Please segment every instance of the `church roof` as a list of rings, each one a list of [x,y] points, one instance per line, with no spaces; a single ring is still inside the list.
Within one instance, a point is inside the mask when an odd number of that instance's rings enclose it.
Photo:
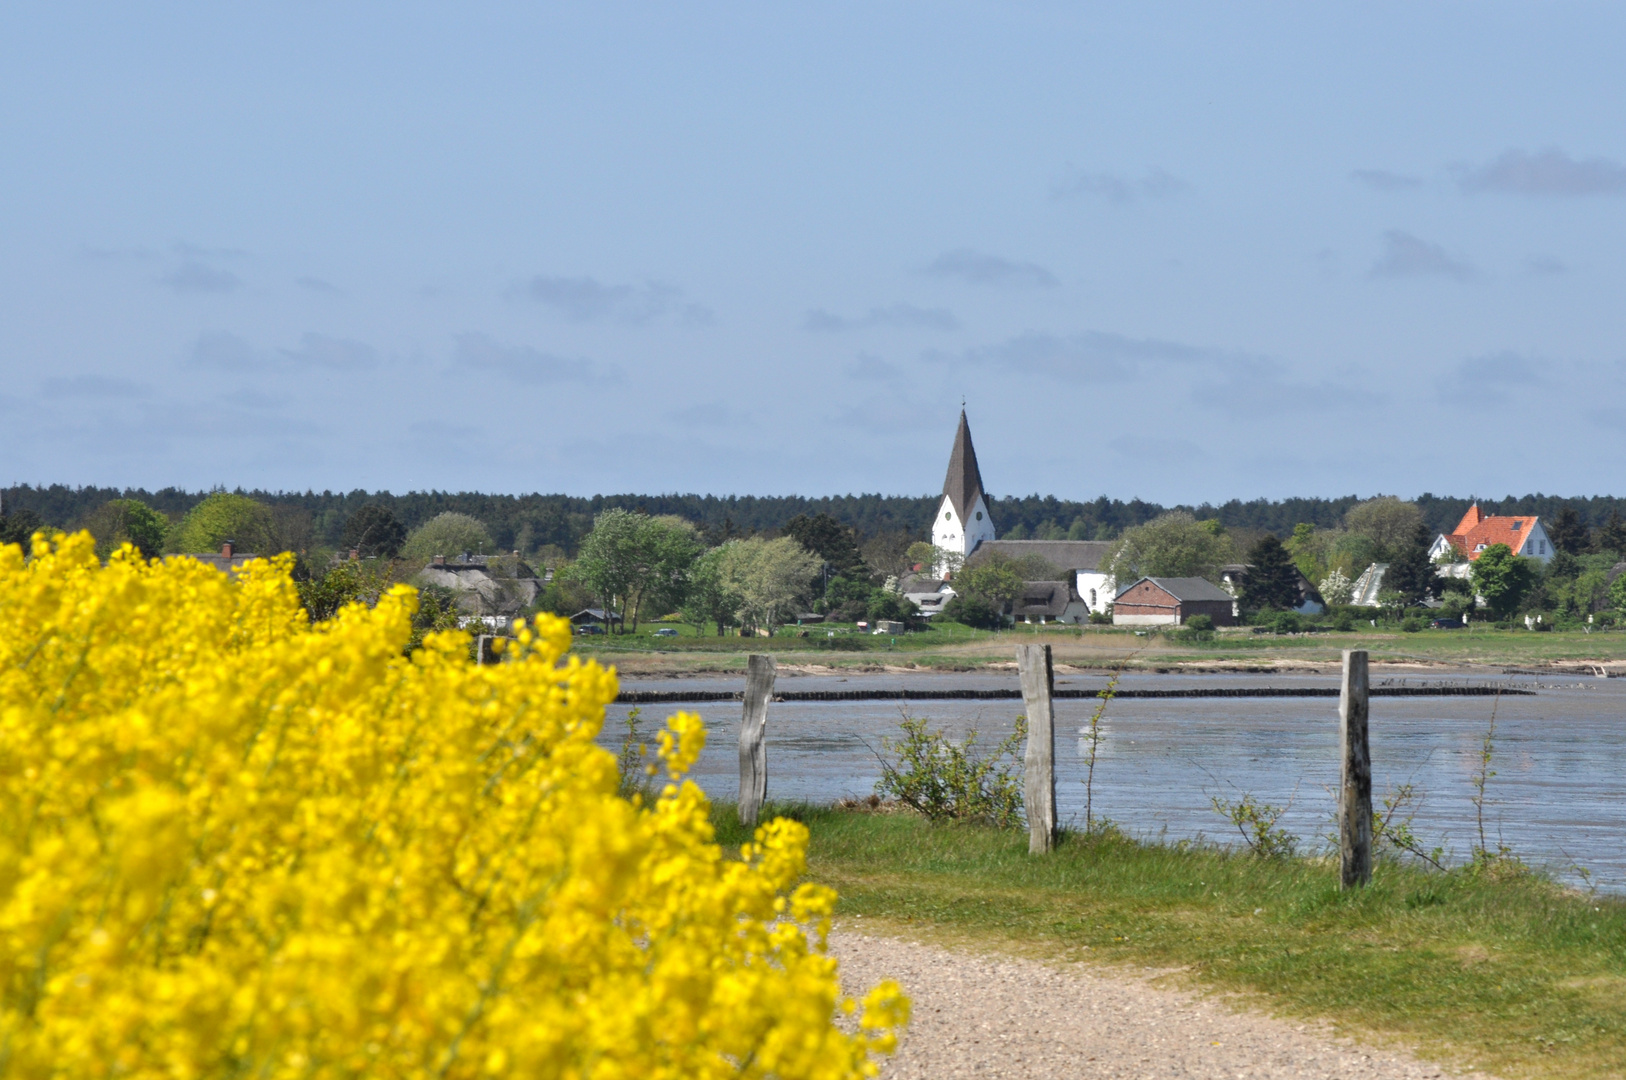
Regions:
[[[950,500],[961,523],[967,520],[978,496],[984,494],[981,476],[971,438],[965,412],[962,410],[945,481],[944,493]]]

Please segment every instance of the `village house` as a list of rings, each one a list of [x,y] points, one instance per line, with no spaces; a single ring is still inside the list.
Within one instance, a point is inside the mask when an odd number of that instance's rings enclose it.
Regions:
[[[451,560],[438,555],[416,576],[421,584],[439,586],[454,590],[457,609],[468,615],[514,617],[533,605],[545,587],[544,581],[515,553],[507,556],[486,556],[466,554]]]
[[[1215,626],[1236,625],[1232,595],[1203,578],[1162,578],[1144,577],[1125,588],[1114,600],[1113,625],[1183,625],[1192,617],[1200,614],[1210,616]]]
[[[191,553],[163,556],[165,561],[177,558],[189,558],[227,573],[237,573],[247,562],[263,557],[257,554],[238,552],[234,541],[225,540],[219,553]]]
[[[1429,550],[1431,560],[1438,561],[1444,556],[1450,556],[1453,562],[1464,564],[1477,560],[1484,550],[1495,544],[1506,544],[1514,554],[1532,558],[1544,563],[1550,562],[1556,553],[1542,523],[1536,515],[1499,516],[1485,515],[1474,503],[1451,533],[1439,535]],[[1455,576],[1466,576],[1466,565],[1463,573]]]

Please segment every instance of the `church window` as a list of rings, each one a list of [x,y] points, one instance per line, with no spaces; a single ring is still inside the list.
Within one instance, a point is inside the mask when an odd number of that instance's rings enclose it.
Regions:
[[[944,519],[951,521],[953,516],[951,511],[945,511]]]
[[[976,520],[980,521],[983,519],[984,515],[982,511],[978,511],[975,516]]]

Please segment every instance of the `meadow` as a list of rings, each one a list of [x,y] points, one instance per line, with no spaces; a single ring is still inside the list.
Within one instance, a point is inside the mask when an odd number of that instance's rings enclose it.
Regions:
[[[839,890],[838,919],[862,918],[865,928],[970,949],[1117,966],[1139,976],[1152,969],[1175,985],[1235,996],[1235,1001],[1286,1016],[1322,1020],[1363,1039],[1413,1048],[1423,1056],[1508,1077],[1618,1077],[1626,1060],[1626,901],[1562,888],[1514,863],[1495,859],[1447,873],[1380,859],[1370,888],[1340,892],[1335,862],[1322,858],[1266,858],[1209,845],[1140,843],[1114,831],[1065,833],[1051,856],[1029,856],[1026,829],[931,823],[913,813],[789,805],[771,809],[810,827],[809,874]],[[744,837],[729,805],[718,804],[711,817],[725,846]]]

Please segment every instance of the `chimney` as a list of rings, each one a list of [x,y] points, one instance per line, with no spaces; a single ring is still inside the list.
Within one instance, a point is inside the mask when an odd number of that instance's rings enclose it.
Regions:
[[[445,566],[445,555],[435,555],[432,559],[432,565],[437,566]]]
[[[221,553],[222,557],[229,561],[233,558],[234,548],[234,541],[227,540],[222,543]]]

